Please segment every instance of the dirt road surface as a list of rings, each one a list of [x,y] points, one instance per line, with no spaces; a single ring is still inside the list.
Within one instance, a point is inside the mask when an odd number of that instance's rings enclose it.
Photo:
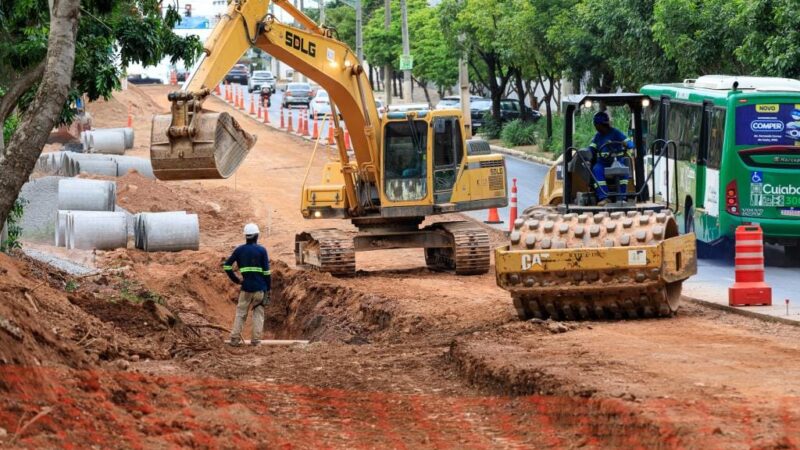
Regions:
[[[198,252],[144,253],[131,249],[97,253],[98,265],[107,271],[102,276],[76,280],[30,261],[0,257],[0,439],[0,445],[31,447],[94,446],[116,448],[229,447],[252,448],[794,448],[800,445],[800,387],[800,328],[771,324],[686,303],[674,319],[592,323],[518,322],[507,294],[495,286],[493,273],[472,278],[426,270],[421,250],[399,250],[358,254],[356,278],[342,279],[293,268],[293,235],[308,228],[351,227],[339,221],[306,221],[299,213],[299,195],[313,145],[267,127],[236,111],[236,119],[259,139],[241,169],[230,180],[161,183],[130,174],[118,180],[118,203],[131,212],[182,209],[200,214],[202,250]],[[240,229],[248,220],[261,224],[274,266],[272,300],[266,311],[269,338],[310,339],[310,345],[230,349],[222,343],[232,320],[236,290],[219,268],[221,261],[241,240]],[[135,154],[145,155],[150,114],[167,110],[166,87],[135,87],[107,103],[90,105],[97,127],[124,124],[127,103],[137,104]],[[311,182],[324,164],[325,150],[312,163]],[[214,98],[205,104],[212,111],[230,108]],[[504,236],[494,233],[493,243],[499,245]]]

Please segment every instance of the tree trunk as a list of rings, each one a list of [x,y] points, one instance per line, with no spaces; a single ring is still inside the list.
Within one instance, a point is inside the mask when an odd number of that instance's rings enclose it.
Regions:
[[[0,171],[3,175],[0,179],[0,223],[4,223],[23,185],[28,179],[51,131],[58,122],[70,87],[75,57],[75,46],[80,0],[54,0],[51,12],[47,57],[43,77],[34,99],[22,116],[17,130],[11,138],[4,152],[0,153]]]
[[[422,88],[426,99],[426,101],[430,106],[431,104],[431,100],[428,89],[427,82],[423,82],[412,77],[412,80],[416,81],[418,85]]]
[[[521,69],[517,68],[515,71],[515,89],[520,105],[520,119],[527,122],[530,118],[528,111],[525,107],[525,88],[523,82]]]
[[[42,61],[34,67],[30,68],[25,72],[17,76],[11,83],[11,85],[7,92],[0,100],[0,124],[4,123],[7,118],[13,111],[19,100],[34,84],[40,80],[44,71],[45,61]]]

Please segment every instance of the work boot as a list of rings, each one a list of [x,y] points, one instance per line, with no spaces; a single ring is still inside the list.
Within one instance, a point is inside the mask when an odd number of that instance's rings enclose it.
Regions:
[[[253,338],[250,342],[251,347],[252,346],[256,346],[260,345],[260,340],[254,339]]]
[[[242,346],[242,342],[241,339],[236,339],[232,338],[227,342],[229,346],[235,347],[239,347]]]

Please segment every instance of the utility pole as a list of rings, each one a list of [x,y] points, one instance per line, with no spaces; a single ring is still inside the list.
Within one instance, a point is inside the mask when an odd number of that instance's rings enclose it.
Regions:
[[[324,0],[318,0],[319,16],[319,23],[320,25],[324,25],[325,19],[325,5]]]
[[[401,60],[401,68],[403,71],[403,97],[404,103],[413,103],[412,92],[412,83],[411,79],[412,73],[412,63],[410,53],[407,13],[407,4],[406,0],[400,0],[401,14],[402,21],[401,26],[403,54]]]
[[[363,63],[363,46],[362,23],[362,9],[361,0],[355,0],[356,28],[355,34],[356,44],[356,54],[359,62]]]
[[[386,64],[384,67],[385,100],[387,108],[391,103],[393,82],[392,84],[393,76],[393,72],[391,64]],[[385,30],[389,31],[391,26],[391,17],[390,0],[384,0],[384,5],[385,15],[384,20]]]
[[[459,80],[460,102],[462,113],[462,121],[467,138],[472,138],[471,113],[469,87],[468,64],[468,54],[465,48],[466,35],[462,32],[458,37],[459,46],[461,49],[459,61]],[[463,0],[458,3],[463,5]]]

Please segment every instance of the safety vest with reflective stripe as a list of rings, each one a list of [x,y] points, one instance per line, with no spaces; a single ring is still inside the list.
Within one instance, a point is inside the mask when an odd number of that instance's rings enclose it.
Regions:
[[[246,292],[255,292],[269,290],[271,286],[271,276],[268,254],[265,248],[255,243],[251,243],[242,245],[236,248],[232,254],[223,264],[223,269],[231,280],[242,286],[241,289]],[[234,263],[242,277],[240,280],[234,271]]]

